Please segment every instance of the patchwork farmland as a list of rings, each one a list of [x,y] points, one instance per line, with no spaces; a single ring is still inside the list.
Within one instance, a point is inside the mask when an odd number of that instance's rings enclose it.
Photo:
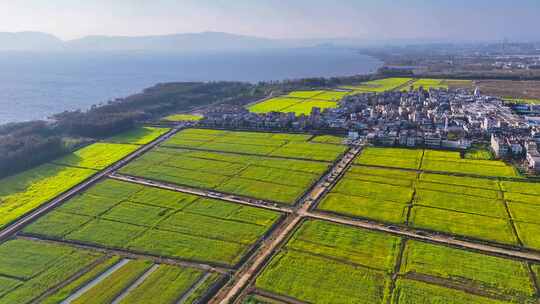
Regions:
[[[157,256],[182,259],[197,262],[207,262],[223,267],[231,267],[238,263],[256,241],[264,235],[279,218],[279,214],[265,210],[206,199],[190,195],[111,180],[105,180],[51,212],[23,230],[23,234],[56,240],[94,245],[107,248],[118,249]]]
[[[119,173],[166,182],[238,195],[290,205],[294,204],[319,178],[345,150],[345,146],[308,141],[312,137],[300,134],[289,134],[234,132],[211,130],[188,129],[179,133],[166,142],[159,148],[149,153],[122,169]]]
[[[147,127],[107,139],[47,164],[50,174],[25,173],[29,182],[15,183],[15,176],[0,191],[2,199],[10,194],[26,191],[36,196],[34,209],[55,198],[59,203],[34,216],[31,207],[5,223],[6,229],[0,232],[0,303],[409,303],[538,303],[540,260],[539,222],[536,218],[540,185],[519,176],[513,168],[500,161],[467,159],[458,153],[445,151],[349,147],[337,136],[194,129],[172,130]],[[59,184],[58,188],[41,184],[42,176],[56,176],[56,168],[89,174],[78,179],[66,177],[46,183]],[[292,92],[287,98],[317,98],[331,100],[336,96],[323,92]],[[59,195],[88,178],[93,182],[64,197]],[[14,209],[6,208],[6,216]]]
[[[320,210],[352,217],[362,218],[455,235],[466,238],[512,246],[540,250],[539,244],[532,241],[539,232],[540,222],[534,219],[539,202],[536,196],[540,191],[540,184],[530,182],[518,177],[514,169],[499,161],[471,160],[460,158],[459,153],[427,150],[392,149],[384,148],[367,148],[342,179],[322,201],[318,207]]]
[[[310,303],[432,303],[435,298],[441,303],[534,303],[536,295],[535,278],[531,274],[527,263],[472,252],[460,249],[405,239],[387,234],[354,228],[322,221],[310,220],[303,223],[265,266],[255,281],[255,293],[287,303],[305,302]]]
[[[172,303],[185,295],[189,298],[185,303],[195,303],[204,294],[204,290],[217,282],[221,275],[216,272],[210,272],[194,268],[156,263],[150,260],[126,258],[92,250],[81,249],[65,244],[56,244],[22,238],[10,240],[0,245],[0,303],[110,303],[115,299],[120,303],[148,303],[148,298],[153,303]],[[144,276],[144,280],[137,280]]]

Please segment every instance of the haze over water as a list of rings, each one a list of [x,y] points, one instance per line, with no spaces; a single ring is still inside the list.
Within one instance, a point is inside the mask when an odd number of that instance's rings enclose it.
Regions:
[[[0,53],[0,124],[10,122],[43,119],[52,114],[68,110],[89,108],[91,105],[105,102],[112,99],[129,95],[160,82],[229,80],[254,82],[266,80],[279,80],[306,77],[325,77],[372,73],[382,64],[378,60],[362,55],[350,50],[326,49],[295,49],[293,50],[238,52],[232,53],[181,54],[131,53],[92,53],[86,54],[64,53]]]

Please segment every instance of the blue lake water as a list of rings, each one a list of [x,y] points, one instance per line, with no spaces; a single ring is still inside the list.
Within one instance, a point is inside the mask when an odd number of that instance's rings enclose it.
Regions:
[[[304,49],[219,53],[185,54],[145,53],[34,53],[0,52],[0,123],[40,119],[65,110],[86,109],[92,105],[102,103],[112,99],[129,95],[160,82],[229,80],[253,82],[269,80],[279,80],[306,77],[325,77],[363,74],[373,72],[382,65],[380,61],[360,54],[352,50],[308,48]]]

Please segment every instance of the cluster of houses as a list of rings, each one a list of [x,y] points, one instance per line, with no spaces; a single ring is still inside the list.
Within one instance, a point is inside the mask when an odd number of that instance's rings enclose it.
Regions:
[[[339,134],[349,134],[350,140],[367,141],[382,145],[458,149],[467,149],[474,143],[490,143],[494,153],[499,158],[525,159],[531,168],[540,172],[540,161],[538,149],[540,142],[540,110],[527,105],[526,115],[506,105],[498,98],[483,95],[477,90],[473,92],[460,89],[432,89],[428,91],[421,89],[410,91],[393,91],[378,93],[365,93],[345,96],[341,101],[339,107],[322,111],[318,108],[313,108],[311,114],[298,116],[293,113],[284,113],[274,112],[262,114],[251,113],[242,106],[217,106],[205,113],[205,118],[201,123],[208,126],[228,128],[273,129],[296,131],[316,130]]]

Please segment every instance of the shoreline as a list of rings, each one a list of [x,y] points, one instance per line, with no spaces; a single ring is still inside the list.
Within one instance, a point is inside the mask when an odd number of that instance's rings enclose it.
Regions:
[[[38,120],[43,120],[54,114],[77,109],[86,110],[93,105],[100,105],[116,98],[125,98],[138,93],[159,83],[184,82],[208,82],[226,79],[253,84],[263,81],[269,82],[308,78],[317,78],[346,77],[356,75],[368,75],[376,73],[383,63],[375,58],[361,53],[354,49],[338,48],[312,48],[304,49],[282,50],[276,54],[266,51],[233,53],[227,52],[209,57],[205,54],[200,57],[193,55],[166,55],[159,55],[154,59],[147,53],[124,59],[118,58],[118,54],[104,53],[97,56],[93,54],[79,58],[73,57],[67,60],[66,72],[54,61],[57,55],[44,55],[44,72],[36,76],[33,72],[40,70],[39,63],[31,64],[25,62],[21,63],[22,76],[9,80],[12,74],[0,75],[0,80],[4,77],[7,81],[0,85],[0,109],[0,125]],[[0,67],[7,65],[8,70],[18,68],[16,63],[7,63],[0,60]],[[291,66],[298,56],[305,57],[298,67]],[[100,67],[94,68],[83,61],[86,58]],[[265,62],[266,67],[258,68],[254,62]],[[105,72],[98,70],[109,64],[113,64]],[[56,74],[46,75],[47,70],[58,70]],[[241,58],[243,54],[250,54],[254,57]],[[358,58],[356,63],[348,63],[352,58]],[[332,71],[327,67],[332,64],[337,66]],[[187,67],[181,71],[173,70],[178,67]],[[212,73],[212,66],[216,66],[216,72]],[[117,71],[117,66],[126,70]],[[252,80],[245,80],[246,76],[250,76]],[[237,66],[237,71],[229,71]],[[172,62],[169,69],[168,61]],[[208,78],[201,77],[208,74]],[[207,61],[202,63],[196,60]]]

